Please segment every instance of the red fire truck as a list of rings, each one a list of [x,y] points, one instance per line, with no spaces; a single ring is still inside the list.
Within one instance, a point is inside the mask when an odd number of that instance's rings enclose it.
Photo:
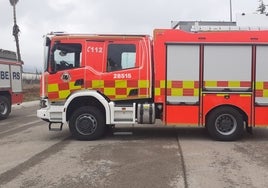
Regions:
[[[96,139],[103,135],[107,126],[121,124],[154,124],[156,119],[161,119],[164,125],[178,125],[205,126],[212,137],[217,140],[227,141],[239,139],[243,134],[244,130],[251,132],[254,126],[262,127],[268,125],[268,30],[241,30],[233,29],[217,31],[198,31],[190,32],[177,29],[155,29],[153,39],[146,35],[85,35],[54,33],[47,35],[45,39],[45,71],[42,77],[41,97],[41,108],[37,112],[37,116],[49,122],[49,129],[53,131],[52,124],[59,123],[59,130],[64,123],[68,122],[70,131],[75,138],[82,140],[91,140]]]
[[[0,120],[5,119],[8,117],[11,111],[11,105],[14,104],[20,104],[22,101],[22,74],[21,76],[22,68],[22,63],[17,61],[16,53],[11,51],[5,50],[0,49]]]

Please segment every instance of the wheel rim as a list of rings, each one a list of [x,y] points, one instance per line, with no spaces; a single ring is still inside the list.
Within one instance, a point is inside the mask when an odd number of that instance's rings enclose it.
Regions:
[[[7,112],[7,108],[8,110],[7,104],[3,102],[1,102],[0,105],[0,113],[1,115],[5,115]]]
[[[234,133],[237,128],[237,122],[234,116],[233,116],[229,114],[223,114],[221,115],[216,119],[215,124],[216,129],[220,134],[225,135],[230,135]]]
[[[77,118],[77,119],[75,123],[75,126],[78,132],[83,135],[90,135],[94,133],[97,127],[97,121],[95,117],[90,114],[83,114],[81,115]]]

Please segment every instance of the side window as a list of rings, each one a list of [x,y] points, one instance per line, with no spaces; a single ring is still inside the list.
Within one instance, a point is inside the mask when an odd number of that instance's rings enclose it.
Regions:
[[[56,70],[58,71],[63,70],[80,67],[81,65],[81,51],[82,47],[81,44],[57,44],[55,45],[54,58],[54,62],[56,66]]]
[[[108,72],[126,69],[133,68],[136,66],[136,46],[133,44],[109,44],[108,47],[107,67],[107,69]]]

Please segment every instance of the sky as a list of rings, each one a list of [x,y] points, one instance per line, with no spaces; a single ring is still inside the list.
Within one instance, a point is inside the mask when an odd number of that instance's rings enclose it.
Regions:
[[[17,24],[21,30],[19,36],[22,60],[24,61],[24,72],[30,72],[41,71],[43,64],[43,36],[52,31],[62,31],[70,33],[109,34],[147,34],[152,35],[154,28],[171,28],[171,21],[230,21],[230,0],[149,0],[19,0],[16,7],[17,11]],[[14,39],[12,35],[13,19],[12,7],[9,0],[0,0],[0,49],[16,51],[16,47]],[[255,13],[259,4],[259,0],[232,0],[232,4],[233,20],[236,21],[236,14],[247,13]],[[268,4],[268,0],[264,0],[264,4]]]

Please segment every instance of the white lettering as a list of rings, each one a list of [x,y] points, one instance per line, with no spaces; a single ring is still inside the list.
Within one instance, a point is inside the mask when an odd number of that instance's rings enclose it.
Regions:
[[[87,52],[90,53],[103,53],[103,47],[99,47],[89,46],[87,48]]]
[[[122,73],[120,74],[114,74],[113,79],[131,79],[132,78],[132,74],[130,73]]]

